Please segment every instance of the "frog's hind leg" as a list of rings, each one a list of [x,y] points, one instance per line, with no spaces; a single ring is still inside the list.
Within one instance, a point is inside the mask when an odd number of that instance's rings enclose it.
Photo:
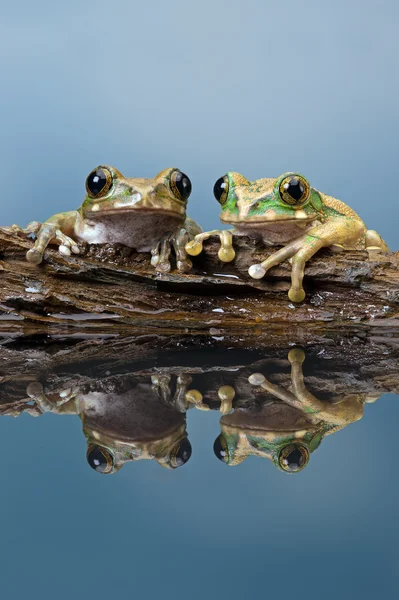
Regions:
[[[65,256],[70,256],[71,251],[76,254],[79,254],[79,248],[75,240],[66,235],[55,225],[46,221],[40,228],[33,248],[28,251],[26,255],[28,262],[35,264],[39,264],[43,261],[44,252],[49,244],[52,243],[58,244],[59,248],[59,253]]]
[[[389,249],[386,243],[378,233],[374,230],[367,230],[365,236],[365,246],[366,250],[370,253],[383,252],[389,252]]]

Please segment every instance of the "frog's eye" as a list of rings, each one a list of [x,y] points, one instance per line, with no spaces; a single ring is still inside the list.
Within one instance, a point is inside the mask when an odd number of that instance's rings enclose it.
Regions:
[[[223,176],[216,181],[214,185],[213,192],[216,199],[219,203],[223,205],[226,201],[228,196],[229,188],[229,182],[227,176]]]
[[[192,189],[192,185],[190,180],[187,175],[178,170],[172,172],[170,179],[170,186],[174,194],[178,199],[183,201],[187,201],[191,193]]]
[[[221,461],[227,464],[229,461],[229,456],[227,443],[225,438],[223,434],[220,434],[215,440],[213,447],[214,453],[217,458]]]
[[[279,193],[283,202],[292,206],[302,205],[308,200],[310,192],[310,187],[306,179],[298,175],[291,175],[284,178],[281,182],[279,188]]]
[[[278,459],[278,462],[281,469],[285,471],[290,473],[294,473],[300,471],[305,468],[309,461],[309,453],[307,449],[304,445],[290,444],[281,449]]]
[[[100,473],[107,474],[112,472],[114,468],[114,461],[113,457],[108,450],[103,447],[96,445],[89,445],[86,456],[88,464],[95,470]]]
[[[187,437],[185,437],[176,444],[173,448],[170,454],[170,465],[172,468],[176,468],[180,467],[186,463],[190,459],[192,451],[192,447]]]
[[[98,198],[103,196],[107,194],[110,189],[112,185],[113,180],[111,172],[105,168],[99,167],[90,173],[86,180],[86,189],[89,197],[94,198]]]

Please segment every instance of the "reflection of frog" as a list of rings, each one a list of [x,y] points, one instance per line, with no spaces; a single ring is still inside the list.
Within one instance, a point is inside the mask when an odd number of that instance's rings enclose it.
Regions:
[[[250,455],[255,455],[269,458],[281,470],[291,473],[301,471],[308,463],[310,454],[318,447],[325,435],[333,433],[362,418],[364,402],[376,400],[375,396],[364,394],[353,394],[343,398],[339,403],[324,402],[319,400],[306,389],[303,376],[302,366],[305,356],[301,349],[292,349],[287,356],[291,364],[291,391],[270,383],[261,373],[255,373],[248,378],[252,385],[259,386],[270,395],[282,401],[265,401],[263,405],[249,408],[240,408],[220,419],[222,432],[215,441],[214,452],[218,458],[229,465],[237,465]]]
[[[329,247],[336,250],[355,248],[379,251],[388,251],[387,245],[375,231],[367,230],[365,225],[358,215],[343,202],[322,193],[311,187],[309,183],[302,175],[294,173],[286,173],[275,179],[261,179],[251,182],[238,173],[229,172],[215,183],[214,192],[216,198],[222,206],[221,218],[222,222],[234,225],[234,234],[261,238],[268,245],[285,245],[260,264],[249,267],[249,275],[256,279],[262,278],[270,268],[288,259],[292,260],[291,287],[288,294],[291,301],[300,302],[304,300],[303,280],[305,264],[321,247]],[[235,253],[232,247],[232,235],[230,231],[215,230],[210,232],[200,233],[185,248],[190,255],[198,255],[202,250],[202,242],[213,234],[219,234],[221,243],[219,258],[225,263],[234,260]]]
[[[184,411],[185,397],[191,378],[182,374],[172,382],[170,376],[151,376],[151,382],[131,377],[114,385],[105,383],[98,389],[83,392],[78,390],[68,389],[55,394],[45,394],[40,383],[36,382],[29,385],[28,393],[41,413],[46,412],[56,412],[60,414],[78,414],[82,420],[84,433],[87,439],[87,461],[92,468],[100,473],[109,474],[116,472],[127,462],[145,459],[153,459],[163,466],[172,469],[180,467],[188,461],[191,455],[191,445],[186,434],[186,420]]]
[[[187,176],[175,168],[165,169],[153,179],[143,179],[125,178],[117,169],[103,164],[92,171],[86,179],[86,197],[79,209],[54,215],[42,224],[35,222],[30,223],[25,230],[15,225],[1,229],[22,234],[35,234],[37,238],[33,248],[27,252],[27,261],[37,264],[41,262],[47,245],[51,243],[58,244],[60,253],[66,255],[79,252],[78,242],[122,244],[141,252],[152,252],[152,263],[158,271],[167,272],[171,267],[169,259],[172,245],[175,251],[178,271],[188,271],[191,267],[191,263],[188,259],[184,247],[188,240],[201,231],[200,227],[186,216],[186,204],[191,192],[191,182]]]

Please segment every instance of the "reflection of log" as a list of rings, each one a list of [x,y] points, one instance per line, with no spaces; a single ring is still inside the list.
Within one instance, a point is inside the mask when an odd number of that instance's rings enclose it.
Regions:
[[[29,383],[39,380],[48,392],[90,385],[109,390],[118,381],[131,377],[149,378],[150,374],[191,374],[192,388],[200,390],[206,401],[210,401],[213,407],[218,406],[217,390],[224,385],[232,385],[236,391],[236,401],[239,406],[249,402],[258,393],[248,382],[248,375],[260,371],[275,384],[288,388],[290,381],[290,366],[287,356],[290,344],[276,346],[276,340],[261,335],[244,340],[251,347],[244,349],[241,336],[214,340],[214,347],[209,347],[209,339],[204,336],[138,335],[133,337],[89,340],[39,338],[29,339],[20,338],[0,346],[0,414],[24,410],[28,400],[26,391]],[[306,386],[320,399],[340,398],[349,394],[378,394],[386,392],[399,393],[399,350],[374,341],[365,344],[359,337],[341,338],[337,343],[332,340],[314,345],[306,353],[304,371]]]
[[[107,246],[88,246],[81,257],[64,258],[54,249],[47,250],[44,263],[38,267],[25,261],[26,250],[32,245],[31,241],[0,233],[0,266],[2,281],[0,293],[1,329],[11,331],[30,324],[47,325],[65,323],[69,325],[100,324],[102,329],[125,329],[127,325],[167,327],[186,327],[192,329],[260,327],[273,323],[329,325],[334,321],[334,326],[364,322],[371,324],[398,325],[399,289],[399,253],[377,255],[374,261],[368,261],[366,252],[348,252],[336,254],[324,249],[307,264],[305,282],[307,297],[303,304],[294,306],[287,298],[291,265],[286,263],[273,269],[263,280],[253,280],[247,274],[248,267],[270,254],[271,250],[248,238],[235,238],[236,258],[233,263],[223,264],[217,259],[218,243],[216,237],[205,243],[205,253],[193,259],[195,269],[187,274],[173,273],[155,276],[148,254],[139,254],[124,247],[114,249]]]

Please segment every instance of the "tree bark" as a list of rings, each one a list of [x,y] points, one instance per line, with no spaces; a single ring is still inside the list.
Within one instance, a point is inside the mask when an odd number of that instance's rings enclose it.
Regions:
[[[379,326],[394,329],[399,326],[399,252],[375,255],[371,261],[364,251],[347,251],[337,254],[327,249],[320,251],[307,263],[304,282],[306,298],[302,304],[292,304],[287,297],[290,281],[290,264],[286,262],[271,269],[263,280],[254,280],[246,273],[249,266],[262,260],[276,250],[246,237],[234,237],[236,257],[232,263],[221,263],[216,255],[220,245],[216,236],[205,242],[203,254],[193,258],[193,269],[185,275],[174,270],[166,274],[156,274],[150,263],[150,255],[138,253],[125,247],[85,245],[80,256],[63,257],[53,246],[46,251],[44,262],[38,266],[27,263],[25,253],[32,245],[32,241],[17,236],[0,233],[0,331],[29,333],[62,327],[108,332],[123,332],[135,327],[177,330],[184,328],[197,333],[210,331],[216,335],[221,331],[244,334],[268,327],[277,332],[294,327],[300,330],[305,326],[312,335],[334,329],[345,333],[348,326],[367,327],[369,331]]]

